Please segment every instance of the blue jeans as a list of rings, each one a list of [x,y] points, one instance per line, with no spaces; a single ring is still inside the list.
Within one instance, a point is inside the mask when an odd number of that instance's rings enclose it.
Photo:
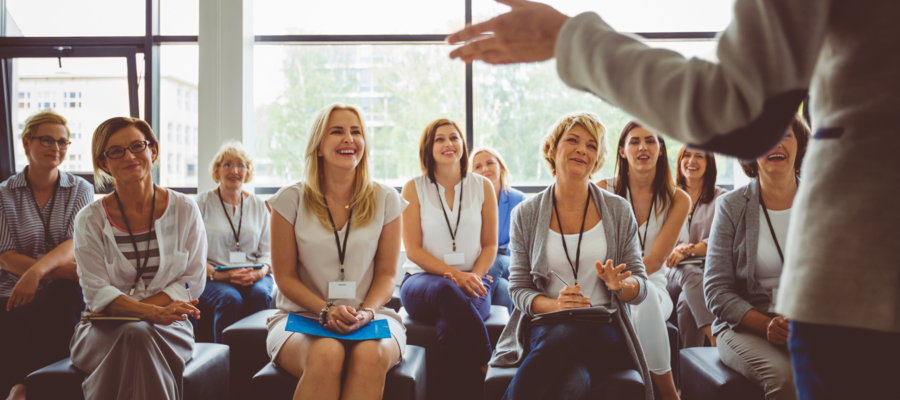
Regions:
[[[216,343],[223,343],[222,333],[229,326],[235,323],[241,318],[269,308],[272,300],[274,282],[272,276],[267,275],[250,286],[238,287],[226,282],[208,281],[203,293],[199,298],[199,306],[201,313],[201,318],[197,321],[198,341],[207,341],[211,339]],[[212,329],[212,338],[207,334]]]
[[[789,343],[796,387],[800,400],[875,399],[890,398],[897,395],[897,363],[900,358],[900,333],[891,333],[855,328],[814,324],[791,321],[791,330]]]
[[[529,345],[530,351],[522,363],[502,399],[585,399],[591,388],[591,381],[619,371],[636,369],[626,341],[616,324],[573,323],[533,324],[529,327],[523,327],[526,333],[525,343]]]
[[[512,314],[513,306],[509,293],[508,283],[509,269],[508,271],[510,256],[498,253],[487,275],[492,277],[493,281],[490,285],[491,299],[492,297],[491,305],[504,306],[508,308],[510,314]]]

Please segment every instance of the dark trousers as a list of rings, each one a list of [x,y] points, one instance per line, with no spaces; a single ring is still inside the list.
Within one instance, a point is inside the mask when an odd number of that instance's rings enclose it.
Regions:
[[[477,299],[466,295],[456,284],[445,278],[427,273],[421,273],[414,275],[406,274],[400,290],[402,304],[412,318],[429,321],[435,321],[438,341],[442,358],[445,362],[442,375],[447,398],[481,398],[484,376],[478,369],[490,360],[492,349],[484,321],[490,314],[491,298],[489,290],[488,295]],[[488,278],[483,278],[482,282],[486,289],[489,285]]]
[[[814,324],[791,321],[790,349],[795,381],[799,399],[804,400],[877,399],[896,398],[898,391],[896,382],[900,369],[896,366],[900,356],[900,333],[891,333],[855,328]]]
[[[201,312],[201,317],[197,322],[197,342],[223,343],[222,332],[240,319],[262,310],[269,309],[272,301],[274,282],[272,276],[268,275],[249,286],[238,287],[226,282],[208,281],[203,292],[199,298],[199,308]]]
[[[502,399],[585,399],[589,392],[592,380],[597,380],[612,373],[636,368],[625,339],[616,325],[595,323],[576,322],[572,323],[533,324],[529,327],[523,327],[527,333],[526,342],[530,347],[530,351],[522,363]]]
[[[69,345],[81,312],[84,308],[81,288],[77,282],[65,279],[58,279],[49,282],[44,288],[37,292],[33,301],[27,305],[5,311],[9,297],[0,298],[0,396],[6,396],[13,385],[24,383],[25,378],[28,374],[62,359],[69,357]]]

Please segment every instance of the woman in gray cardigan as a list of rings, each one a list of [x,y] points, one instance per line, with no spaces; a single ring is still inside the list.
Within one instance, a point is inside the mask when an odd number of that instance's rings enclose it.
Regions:
[[[708,246],[704,279],[704,289],[709,309],[715,316],[711,333],[717,337],[717,348],[723,363],[745,376],[764,389],[767,400],[782,399],[796,399],[789,353],[786,344],[790,329],[787,320],[774,312],[786,245],[788,222],[798,185],[799,170],[810,132],[799,116],[794,121],[781,143],[768,154],[742,166],[748,176],[754,178],[748,185],[721,196],[716,203],[716,209]]]
[[[520,204],[513,213],[511,233],[510,292],[515,309],[501,337],[490,364],[494,367],[519,367],[503,399],[584,398],[591,388],[591,381],[618,371],[636,369],[640,371],[646,385],[645,398],[652,399],[649,371],[632,325],[629,304],[638,304],[647,297],[647,280],[636,235],[637,226],[630,207],[624,199],[603,191],[590,182],[591,175],[602,167],[606,154],[605,129],[596,114],[584,112],[566,115],[559,120],[543,140],[542,152],[557,182],[540,194]],[[549,324],[531,324],[531,318],[538,314],[594,305],[615,309],[612,324],[559,323]]]

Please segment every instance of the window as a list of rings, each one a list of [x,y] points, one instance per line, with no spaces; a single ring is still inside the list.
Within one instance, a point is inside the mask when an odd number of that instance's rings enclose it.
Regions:
[[[177,149],[184,157],[171,157],[172,168],[160,172],[160,184],[164,186],[183,187],[191,187],[197,185],[197,177],[187,179],[185,175],[174,173],[185,171],[190,160],[196,160],[197,152],[197,132],[196,127],[198,123],[198,111],[195,100],[198,86],[199,56],[199,47],[195,44],[188,45],[160,45],[160,126],[166,126],[168,135],[168,149]],[[168,7],[181,7],[177,1],[162,0],[160,4],[162,13]]]
[[[14,29],[6,34],[13,36],[142,36],[145,32],[145,24],[136,22],[144,22],[146,6],[145,0],[92,0],[87,7],[84,2],[65,0],[6,0],[8,19],[14,21]]]
[[[425,1],[419,0],[348,0],[337,2],[305,0],[255,0],[253,6],[254,29],[256,35],[347,35],[370,34],[444,34],[463,28],[465,4],[462,0]],[[322,16],[336,16],[331,18]]]

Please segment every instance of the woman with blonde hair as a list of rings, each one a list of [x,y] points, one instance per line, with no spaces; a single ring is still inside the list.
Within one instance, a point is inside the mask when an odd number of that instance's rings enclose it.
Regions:
[[[76,213],[93,200],[93,186],[83,179],[58,169],[65,159],[71,136],[64,117],[50,110],[45,110],[29,117],[24,124],[22,142],[29,165],[22,172],[12,176],[0,185],[0,361],[0,396],[9,393],[8,399],[20,400],[25,398],[25,377],[30,373],[68,355],[68,344],[75,327],[79,310],[83,305],[73,252],[72,238]]]
[[[300,379],[294,395],[294,399],[380,399],[383,395],[386,374],[401,359],[406,343],[406,334],[399,314],[383,306],[391,299],[400,249],[401,214],[407,205],[394,188],[372,181],[369,169],[369,143],[362,113],[354,106],[334,102],[319,111],[310,130],[306,152],[306,180],[282,189],[268,201],[272,209],[272,262],[275,272],[277,313],[268,320],[267,350],[274,363]],[[316,321],[335,333],[349,334],[376,320],[386,320],[391,333],[391,339],[352,341],[312,336],[285,330],[290,313]],[[347,376],[342,388],[342,376]],[[350,289],[338,290],[339,285]]]
[[[223,144],[210,165],[210,176],[219,186],[215,189],[199,193],[196,198],[206,229],[209,249],[207,254],[206,273],[208,280],[198,306],[201,311],[214,315],[198,321],[198,338],[222,344],[222,331],[243,317],[270,308],[274,282],[271,276],[270,241],[269,228],[270,214],[264,200],[243,190],[242,185],[251,181],[253,177],[254,167],[251,157],[239,142],[230,141]],[[213,337],[205,337],[208,333],[212,331]]]
[[[491,286],[491,304],[505,306],[512,314],[512,303],[510,299],[508,290],[509,264],[509,232],[512,210],[526,198],[524,193],[515,189],[510,186],[510,174],[505,162],[498,151],[489,147],[482,147],[474,150],[472,157],[472,171],[490,180],[494,188],[498,204],[498,246],[497,255],[488,273],[492,279]]]

